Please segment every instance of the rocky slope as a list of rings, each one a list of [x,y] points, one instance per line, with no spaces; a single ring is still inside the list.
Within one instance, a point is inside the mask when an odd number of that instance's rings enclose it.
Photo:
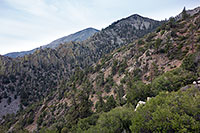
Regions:
[[[13,120],[13,116],[7,116],[4,123],[3,123],[5,130],[22,131],[28,130],[29,131],[39,130],[48,132],[48,130],[61,132],[99,131],[100,127],[95,127],[96,121],[103,112],[107,112],[118,106],[135,106],[139,100],[144,100],[148,97],[152,97],[157,95],[162,91],[176,91],[185,86],[190,84],[200,76],[200,15],[198,12],[194,15],[177,21],[172,18],[166,23],[161,26],[155,31],[148,34],[140,38],[135,35],[135,29],[139,33],[139,29],[145,29],[145,25],[149,27],[146,21],[138,15],[134,15],[116,22],[107,28],[101,31],[82,43],[76,43],[64,44],[60,46],[55,50],[50,49],[38,51],[32,56],[25,57],[24,61],[36,68],[34,75],[38,73],[44,77],[33,82],[42,84],[45,80],[45,85],[51,84],[47,82],[57,81],[60,83],[55,83],[58,89],[53,90],[41,101],[36,103],[19,113]],[[3,75],[8,75],[12,64],[16,64],[21,58],[15,60],[1,56],[1,66],[11,66],[1,68]],[[36,94],[44,94],[52,89],[53,85],[49,88],[44,85],[41,89],[46,89],[44,92],[39,90],[37,85]],[[12,77],[7,81],[3,81],[6,76],[0,80],[5,83],[1,85],[8,90]],[[129,128],[123,126],[122,131],[130,132]],[[73,70],[67,81],[65,80],[70,70]],[[33,78],[24,78],[27,82],[33,80]],[[56,72],[45,71],[44,67]],[[37,67],[43,70],[41,73],[37,71]],[[25,90],[31,95],[33,97],[33,92]],[[107,118],[98,121],[100,124]],[[32,60],[38,60],[38,62],[31,63]],[[25,67],[29,72],[34,71]],[[92,64],[99,59],[100,59],[96,64]],[[61,70],[58,74],[57,67]],[[129,28],[124,30],[127,24]],[[54,80],[60,76],[60,80]],[[42,61],[38,56],[42,56]],[[28,96],[23,99],[29,99]],[[93,65],[86,67],[89,64]],[[44,80],[42,78],[49,78]],[[28,86],[23,83],[22,85]]]
[[[157,21],[139,16],[140,15],[133,15],[123,19],[116,22],[112,24],[108,27],[97,33],[88,39],[82,42],[73,42],[61,44],[57,48],[53,49],[48,48],[44,49],[39,49],[30,55],[26,55],[23,57],[13,59],[8,57],[1,56],[0,61],[0,91],[1,101],[7,100],[7,105],[2,109],[5,112],[9,113],[8,108],[11,103],[19,99],[18,105],[19,103],[20,108],[15,108],[17,109],[10,112],[15,112],[19,109],[22,109],[31,104],[39,101],[48,95],[48,94],[57,89],[59,84],[64,81],[68,80],[70,76],[76,69],[78,66],[82,69],[86,68],[96,62],[105,54],[110,53],[111,51],[129,43],[142,36],[156,29],[162,22]],[[5,104],[4,101],[0,104]]]
[[[88,28],[83,30],[82,30],[73,34],[67,35],[69,36],[65,36],[54,41],[46,45],[40,47],[43,49],[48,48],[55,48],[59,46],[61,44],[73,41],[78,42],[83,41],[87,39],[92,36],[99,31],[99,30],[92,28]],[[41,48],[36,48],[34,49],[29,51],[15,52],[10,53],[3,55],[5,56],[13,58],[20,57],[22,57],[26,55],[34,53],[37,50]]]

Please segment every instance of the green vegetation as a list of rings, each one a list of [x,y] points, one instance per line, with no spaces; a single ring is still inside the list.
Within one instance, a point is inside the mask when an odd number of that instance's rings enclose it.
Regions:
[[[177,68],[179,69],[176,69],[172,71],[167,72],[162,75],[158,77],[153,80],[152,85],[152,91],[156,94],[157,94],[161,91],[176,91],[182,87],[188,84],[190,84],[197,78],[194,73],[187,71],[181,68]]]
[[[118,71],[119,76],[120,75],[125,72],[125,70],[127,67],[127,62],[128,61],[124,60],[120,62],[116,60],[114,60],[113,63],[112,69],[112,73],[113,77]]]
[[[182,67],[187,70],[189,71],[196,72],[197,68],[198,63],[197,65],[198,62],[195,62],[195,55],[193,54],[188,54],[190,55],[186,56],[184,60],[183,59]]]
[[[0,97],[1,102],[5,98],[8,105],[14,100],[20,98],[20,111],[16,114],[4,116],[4,121],[0,127],[0,132],[6,132],[13,126],[13,132],[28,132],[24,129],[37,119],[37,128],[35,132],[48,133],[89,132],[111,132],[124,132],[128,133],[133,132],[200,132],[200,113],[199,109],[200,105],[200,92],[198,87],[192,84],[200,75],[200,62],[199,31],[198,27],[200,20],[197,14],[194,21],[192,17],[188,17],[183,10],[183,19],[178,21],[174,17],[165,23],[155,31],[133,42],[134,36],[129,31],[133,26],[129,25],[124,26],[118,36],[109,41],[110,32],[104,28],[100,34],[96,34],[95,38],[91,38],[92,43],[88,42],[77,44],[72,42],[68,44],[63,44],[59,49],[51,50],[40,50],[33,54],[25,57],[14,62],[4,60],[0,60],[0,64],[7,64],[6,66],[0,65],[0,87],[2,90]],[[119,37],[123,38],[126,42],[131,44],[127,46],[121,46],[118,42]],[[147,103],[134,110],[139,101],[143,101]],[[139,36],[143,34],[134,29],[134,33]],[[118,30],[113,29],[112,32],[116,31],[118,34]],[[148,96],[152,98],[147,102]],[[112,25],[108,29],[114,27],[119,28]],[[15,65],[9,65],[10,62]],[[114,50],[119,47],[120,49]]]
[[[199,106],[200,97],[200,93],[199,89],[195,88],[190,88],[185,91],[171,92],[172,93],[166,92],[161,92],[159,95],[147,102],[144,106],[140,106],[135,112],[133,107],[118,107],[108,112],[97,115],[93,115],[85,119],[81,119],[78,123],[76,129],[75,127],[75,132],[124,132],[122,131],[131,132],[200,132],[200,122],[199,117],[200,113]]]
[[[174,92],[170,93],[164,92],[160,93],[159,95],[152,99],[143,106],[140,107],[135,113],[133,118],[132,119],[132,124],[130,127],[132,132],[199,132],[200,130],[200,121],[199,117],[200,113],[199,107],[200,95],[200,91],[196,88],[191,88],[184,92],[182,91]]]
[[[183,20],[189,17],[189,16],[186,11],[185,6],[182,12],[182,18]]]
[[[128,84],[129,88],[128,86],[127,101],[129,103],[130,103],[135,106],[136,105],[138,101],[143,100],[141,101],[145,101],[147,97],[153,96],[153,94],[151,90],[150,85],[147,85],[140,81],[136,82],[132,82]]]
[[[100,114],[99,118],[94,120],[96,121],[96,122],[87,126],[90,128],[86,128],[86,130],[84,130],[85,128],[81,128],[82,130],[78,130],[78,132],[99,132],[113,132],[111,133],[117,132],[121,132],[123,131],[130,132],[129,126],[131,123],[131,119],[129,119],[133,116],[133,112],[131,108],[121,107],[117,107],[119,108],[116,108],[107,113],[104,113]],[[80,129],[80,124],[79,126],[78,124],[78,129]]]

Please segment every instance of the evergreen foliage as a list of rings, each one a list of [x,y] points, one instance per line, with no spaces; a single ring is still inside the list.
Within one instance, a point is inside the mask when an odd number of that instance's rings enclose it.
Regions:
[[[174,92],[170,93],[164,92],[160,93],[159,95],[152,99],[143,106],[142,106],[136,111],[132,120],[132,124],[130,127],[132,132],[199,132],[200,130],[200,121],[199,117],[200,113],[199,107],[200,93],[199,89],[195,88],[191,88],[184,92],[182,91]]]

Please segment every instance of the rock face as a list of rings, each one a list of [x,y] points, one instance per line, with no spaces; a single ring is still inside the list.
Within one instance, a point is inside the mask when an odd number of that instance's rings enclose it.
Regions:
[[[117,21],[112,24],[106,28],[94,35],[94,36],[83,42],[83,44],[89,46],[87,47],[91,48],[94,53],[95,58],[98,58],[105,54],[109,53],[115,49],[128,44],[141,37],[145,35],[150,32],[154,31],[157,27],[163,23],[164,22],[157,21],[134,14],[128,17]]]
[[[20,102],[20,98],[19,97],[15,99],[14,100],[14,96],[10,96],[11,98],[11,100],[12,102],[8,104],[8,100],[6,99],[2,99],[1,103],[0,104],[0,110],[1,108],[0,113],[0,121],[3,115],[4,116],[7,114],[12,114],[12,113],[16,114],[19,109]]]
[[[99,30],[92,28],[88,28],[83,30],[82,30],[73,34],[71,34],[67,36],[60,38],[54,41],[49,44],[42,46],[41,47],[42,49],[47,48],[55,48],[59,46],[61,44],[73,41],[77,41],[77,42],[86,40],[87,39],[93,35],[97,32],[99,31]],[[4,55],[12,58],[21,57],[22,57],[26,55],[34,53],[37,50],[41,48],[36,48],[34,49],[29,51],[15,52],[9,53]]]

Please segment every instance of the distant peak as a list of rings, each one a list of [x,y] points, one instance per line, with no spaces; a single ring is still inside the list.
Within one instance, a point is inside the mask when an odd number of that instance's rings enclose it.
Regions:
[[[81,31],[99,31],[99,30],[91,27],[87,27],[89,28],[86,28],[82,30]],[[79,31],[79,32],[80,32],[80,31]]]
[[[97,31],[99,30],[91,27],[89,27],[84,30],[97,30]]]
[[[51,48],[53,49],[57,47],[61,44],[73,41],[80,42],[85,40],[92,36],[97,32],[98,32],[100,31],[94,28],[90,27],[85,29],[84,29],[75,33],[62,37],[55,40],[48,44],[41,46],[42,49],[47,48]],[[6,56],[14,58],[19,57],[23,57],[25,55],[31,54],[35,52],[38,48],[35,48],[35,49],[28,51],[14,52],[6,54],[4,55]]]
[[[142,17],[142,16],[138,14],[134,14],[129,17]]]

